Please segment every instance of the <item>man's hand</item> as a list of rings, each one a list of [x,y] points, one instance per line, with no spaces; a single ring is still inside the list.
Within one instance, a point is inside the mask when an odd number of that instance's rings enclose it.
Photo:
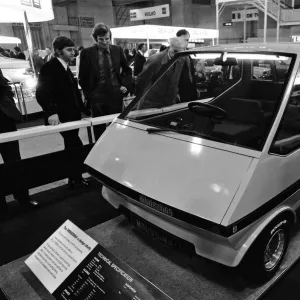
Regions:
[[[127,92],[127,88],[123,86],[120,87],[120,92],[124,94]]]
[[[51,125],[56,125],[60,124],[60,120],[59,119],[58,114],[55,114],[48,117],[48,123]]]

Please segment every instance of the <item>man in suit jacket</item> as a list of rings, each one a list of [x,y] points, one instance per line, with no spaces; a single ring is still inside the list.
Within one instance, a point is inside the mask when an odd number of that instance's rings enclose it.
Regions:
[[[27,60],[29,61],[29,63],[31,68],[35,73],[37,76],[40,72],[41,68],[44,64],[44,62],[43,58],[39,56],[39,52],[37,48],[36,47],[33,51],[32,60],[31,62],[31,60],[29,56]],[[32,61],[33,61],[33,67],[32,65]]]
[[[138,50],[136,55],[134,59],[134,76],[137,76],[142,72],[144,64],[145,64],[146,60],[145,56],[144,55],[147,49],[147,47],[145,43],[140,43],[138,46]]]
[[[8,84],[2,73],[0,68],[0,134],[3,133],[15,131],[17,130],[15,123],[22,120],[22,116],[16,106],[13,98],[14,94],[11,88]],[[21,160],[18,141],[11,141],[13,142],[0,143],[0,153],[5,163]],[[38,203],[36,201],[30,200],[28,190],[26,189],[19,189],[13,196],[23,205],[31,207],[38,207]],[[7,209],[7,204],[5,200],[5,193],[1,189],[1,183],[0,186],[0,214]]]
[[[137,97],[141,98],[138,105],[138,109],[157,108],[172,105],[178,102],[179,84],[184,66],[186,63],[187,57],[181,57],[176,60],[174,58],[175,53],[185,49],[185,43],[179,38],[175,37],[170,39],[170,47],[165,50],[150,57],[145,64],[143,71],[139,74],[137,78],[136,93]]]
[[[53,57],[51,49],[48,47],[45,48],[46,54],[43,59],[43,60],[45,63],[51,60]]]
[[[197,99],[197,91],[195,73],[195,68],[191,58],[188,56],[184,65],[179,83],[179,92],[180,102],[187,102],[192,101]],[[180,38],[183,42],[184,48],[185,51],[187,49],[190,37],[190,36],[189,32],[185,29],[180,29],[176,34],[176,36]]]
[[[78,89],[78,85],[68,65],[69,61],[74,58],[74,43],[70,38],[63,36],[57,36],[53,42],[53,46],[55,57],[43,65],[40,71],[36,92],[36,97],[38,102],[42,107],[45,114],[45,122],[49,125],[56,125],[61,123],[79,120],[81,119],[81,113],[86,111]],[[79,129],[67,131],[60,133],[64,139],[65,149],[83,146],[82,142],[78,135]],[[78,183],[88,186],[88,182],[81,177],[81,174],[73,174],[73,176],[69,178],[69,183],[70,187],[74,187]],[[78,161],[74,158],[74,164]]]
[[[16,46],[15,48],[14,46],[15,54],[16,57],[15,58],[19,59],[26,60],[25,54],[22,52],[20,47]]]
[[[102,23],[97,23],[94,28],[92,34],[95,44],[93,46],[83,49],[80,54],[79,74],[79,83],[83,91],[85,98],[91,106],[92,116],[95,117],[118,113],[122,111],[123,99],[123,95],[127,90],[123,85],[120,73],[120,68],[125,76],[132,73],[121,47],[116,45],[111,45],[111,32],[108,26]],[[103,124],[94,127],[95,138],[98,139],[105,130],[107,125]]]

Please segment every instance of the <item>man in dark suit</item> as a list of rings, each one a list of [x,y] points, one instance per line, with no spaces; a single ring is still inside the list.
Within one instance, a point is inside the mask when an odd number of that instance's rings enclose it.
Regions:
[[[43,65],[40,71],[36,92],[36,97],[38,102],[42,107],[45,114],[45,120],[47,125],[55,125],[66,122],[80,120],[81,118],[81,112],[86,112],[80,93],[78,89],[78,84],[69,68],[68,64],[74,57],[74,43],[70,38],[63,36],[59,36],[54,39],[53,44],[54,53],[55,57]],[[77,129],[60,133],[64,139],[65,149],[76,147],[81,147],[83,144],[78,134],[79,130]],[[70,187],[75,187],[75,185],[79,183],[87,186],[89,182],[82,178],[81,174],[74,174],[69,180]],[[77,162],[76,157],[74,157],[74,162]]]
[[[20,47],[16,46],[15,48],[14,46],[15,54],[15,58],[19,59],[26,60],[25,54],[22,52]]]
[[[123,85],[120,73],[120,68],[125,76],[132,73],[121,47],[116,45],[111,45],[111,32],[108,26],[102,23],[97,23],[94,28],[92,34],[95,44],[93,46],[83,49],[80,54],[79,75],[78,73],[79,83],[86,99],[91,106],[93,117],[103,116],[116,113],[120,113],[122,111],[123,97],[127,90]],[[101,124],[94,127],[95,138],[98,139],[105,130],[107,125]]]
[[[157,108],[173,105],[181,100],[178,98],[179,90],[179,83],[182,77],[182,71],[187,62],[187,56],[179,57],[176,61],[174,56],[176,52],[183,51],[185,48],[185,44],[183,40],[178,37],[170,38],[170,44],[169,48],[150,57],[145,64],[142,72],[137,77],[136,93],[137,97],[141,98],[138,104],[138,109]],[[181,92],[184,94],[185,90]]]
[[[53,57],[51,49],[48,47],[45,48],[46,54],[43,59],[43,60],[45,63],[51,60]]]
[[[139,44],[137,49],[138,49],[137,53],[134,59],[134,76],[138,76],[141,72],[146,61],[146,59],[144,55],[147,49],[147,48],[146,44],[142,43],[140,44]]]
[[[22,116],[18,109],[17,109],[13,98],[14,94],[11,88],[8,84],[2,73],[0,68],[0,134],[3,133],[15,131],[17,130],[15,123],[22,120]],[[0,153],[2,156],[4,163],[8,163],[16,161],[21,160],[18,141],[11,141],[13,142],[0,143]],[[13,195],[22,205],[32,207],[38,207],[38,203],[36,201],[30,200],[28,190],[26,189],[20,189]],[[7,209],[7,204],[5,200],[5,193],[1,189],[1,183],[0,185],[0,213]]]
[[[186,63],[184,64],[179,83],[178,85],[179,91],[180,102],[187,102],[195,100],[197,100],[197,90],[196,85],[195,70],[194,65],[189,55],[186,60]],[[190,37],[190,35],[188,31],[184,29],[180,29],[176,34],[176,36],[180,38],[183,41],[185,50],[187,49]]]

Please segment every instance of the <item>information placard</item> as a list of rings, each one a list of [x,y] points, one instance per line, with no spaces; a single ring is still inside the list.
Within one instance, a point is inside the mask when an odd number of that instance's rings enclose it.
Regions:
[[[80,17],[80,26],[86,28],[93,28],[95,24],[94,19],[93,17]]]
[[[97,242],[92,239],[71,222],[68,220],[49,237],[25,262],[32,271],[38,278],[50,293],[53,293],[63,282],[87,256],[96,247]]]
[[[134,270],[103,247],[68,220],[41,245],[25,262],[35,275],[53,296],[58,300],[87,300],[94,299],[113,300],[117,299],[134,300],[170,300],[171,298]]]

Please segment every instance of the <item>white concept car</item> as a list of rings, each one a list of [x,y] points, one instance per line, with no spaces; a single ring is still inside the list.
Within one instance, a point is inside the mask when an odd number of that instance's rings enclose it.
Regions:
[[[173,63],[153,81],[147,76],[151,84],[116,118],[97,142],[85,161],[89,172],[103,184],[102,194],[107,201],[130,217],[132,224],[159,241],[178,249],[187,247],[201,256],[230,267],[242,266],[246,274],[254,280],[265,281],[275,274],[286,252],[289,241],[289,227],[297,221],[296,210],[300,203],[300,50],[298,44],[246,44],[206,47],[178,53]],[[187,64],[188,58],[196,66],[198,61],[214,60],[216,71],[203,72],[201,80],[196,79],[197,96],[187,103],[181,100],[194,89],[194,84],[179,84],[183,77],[178,75],[178,64]]]

